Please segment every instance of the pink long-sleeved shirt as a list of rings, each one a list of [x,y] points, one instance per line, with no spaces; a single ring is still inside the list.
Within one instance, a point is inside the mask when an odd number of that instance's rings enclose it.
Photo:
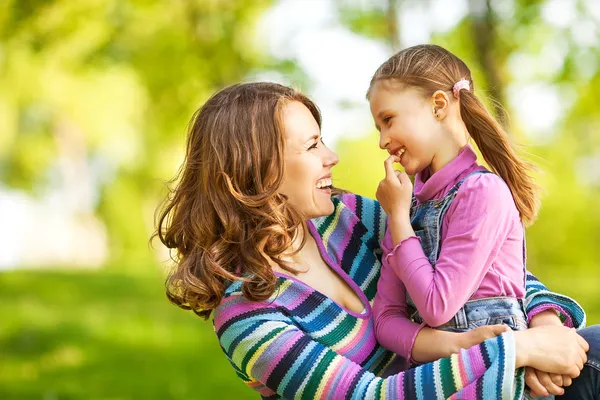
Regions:
[[[441,250],[434,269],[425,255],[417,237],[411,237],[394,246],[389,229],[382,243],[383,255],[383,266],[373,309],[377,339],[385,347],[406,358],[411,360],[411,351],[418,332],[426,324],[433,327],[447,323],[468,300],[498,296],[523,298],[525,294],[523,258],[523,227],[511,193],[505,182],[495,174],[477,174],[464,181],[443,219],[441,230]],[[454,160],[430,177],[428,169],[416,175],[414,189],[415,197],[419,203],[444,197],[454,185],[473,171],[486,169],[478,164],[476,154],[470,146],[466,146]],[[407,289],[425,323],[420,325],[411,321],[407,312],[406,291]]]

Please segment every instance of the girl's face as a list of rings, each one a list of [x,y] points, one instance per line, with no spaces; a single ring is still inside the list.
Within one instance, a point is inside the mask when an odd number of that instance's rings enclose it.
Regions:
[[[284,106],[283,110],[285,135],[285,169],[283,181],[280,192],[287,195],[289,203],[293,206],[308,219],[330,215],[334,210],[331,194],[332,177],[331,170],[338,162],[337,154],[325,146],[321,139],[321,133],[317,122],[307,107],[302,103],[294,101]]]
[[[392,84],[384,81],[375,83],[370,94],[370,109],[380,136],[379,146],[392,154],[400,156],[400,162],[407,174],[413,175],[435,164],[436,158],[446,139],[442,125],[435,117],[433,108],[434,104],[414,88]]]

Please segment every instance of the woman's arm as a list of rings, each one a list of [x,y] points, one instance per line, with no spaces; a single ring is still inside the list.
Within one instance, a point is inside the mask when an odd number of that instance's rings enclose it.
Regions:
[[[585,327],[585,313],[578,303],[566,296],[550,292],[534,275],[527,271],[526,288],[527,295],[525,303],[527,311],[529,326],[531,328],[547,325],[575,327],[579,329]],[[539,397],[543,397],[552,394],[559,395],[564,392],[561,386],[566,382],[570,382],[570,377],[546,372],[544,367],[538,369],[527,367],[525,375],[526,381],[531,390],[532,396]]]
[[[579,329],[586,327],[586,315],[582,307],[574,300],[567,296],[552,292],[541,282],[531,272],[527,271],[526,280],[526,293],[525,304],[530,327],[534,326],[538,326],[547,322],[553,323],[552,317],[548,317],[549,313],[544,313],[543,321],[535,316],[547,310],[553,310],[558,313],[560,319],[565,326]]]
[[[257,309],[235,315],[223,313],[215,315],[215,330],[223,350],[240,377],[252,386],[257,387],[263,396],[271,396],[277,394],[285,398],[325,399],[332,394],[351,399],[391,399],[416,398],[418,393],[427,399],[445,399],[457,393],[463,398],[478,398],[478,386],[484,385],[486,398],[512,398],[515,390],[514,377],[516,360],[514,335],[510,332],[447,358],[411,369],[405,372],[385,378],[378,377],[358,364],[315,341],[287,320],[287,316],[276,310]]]
[[[590,349],[588,343],[572,328],[547,325],[526,330],[514,332],[517,353],[516,362],[516,368],[528,366],[552,373],[567,375],[576,378],[587,360],[586,352]]]

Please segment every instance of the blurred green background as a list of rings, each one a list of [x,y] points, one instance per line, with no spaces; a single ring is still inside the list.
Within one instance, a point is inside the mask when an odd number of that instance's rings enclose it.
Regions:
[[[540,167],[539,182],[546,189],[539,221],[528,230],[529,267],[552,289],[575,297],[588,312],[588,323],[600,323],[599,273],[600,209],[600,114],[595,99],[600,90],[600,4],[594,0],[426,0],[280,0],[134,0],[6,0],[0,3],[0,217],[3,221],[0,242],[0,399],[237,399],[258,397],[238,380],[220,350],[211,325],[167,303],[162,286],[168,255],[158,244],[148,247],[155,207],[166,193],[163,182],[171,178],[182,160],[187,122],[195,110],[217,89],[237,81],[272,80],[297,87],[315,99],[324,113],[323,137],[342,159],[335,171],[337,185],[371,197],[383,174],[382,159],[364,95],[371,73],[395,50],[422,42],[440,43],[463,58],[475,73],[476,89]]]

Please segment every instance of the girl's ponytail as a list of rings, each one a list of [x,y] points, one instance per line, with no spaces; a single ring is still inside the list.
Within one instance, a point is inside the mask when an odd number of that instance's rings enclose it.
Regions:
[[[539,207],[539,200],[538,196],[539,188],[534,182],[532,175],[535,169],[532,164],[519,158],[509,141],[509,137],[497,121],[493,118],[480,100],[470,90],[460,90],[459,96],[461,117],[467,129],[483,156],[489,167],[505,181],[509,187],[522,220],[526,224],[533,223],[538,213]]]

